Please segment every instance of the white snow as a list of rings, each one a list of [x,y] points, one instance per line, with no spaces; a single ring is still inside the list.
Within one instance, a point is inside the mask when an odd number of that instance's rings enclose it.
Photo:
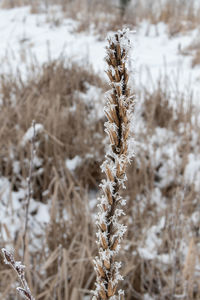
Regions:
[[[162,242],[162,238],[161,234],[163,229],[165,225],[165,217],[162,217],[157,225],[153,225],[148,231],[146,234],[145,246],[144,247],[140,247],[139,246],[138,251],[141,257],[147,259],[147,260],[151,260],[157,257],[158,255],[157,251]],[[160,238],[159,236],[160,234]]]
[[[189,160],[187,165],[185,169],[184,176],[186,183],[190,184],[194,184],[195,190],[195,191],[200,192],[200,156],[196,156],[192,153],[191,152],[188,156],[188,160]]]
[[[6,178],[0,177],[0,194],[1,198],[0,205],[0,218],[1,222],[0,231],[0,240],[7,242],[12,242],[15,238],[16,234],[23,231],[25,219],[25,211],[23,207],[24,201],[26,198],[26,190],[21,188],[18,192],[12,191],[10,182]],[[29,216],[33,234],[35,233],[39,234],[42,230],[42,226],[48,222],[50,218],[50,212],[49,214],[50,209],[48,204],[44,204],[40,202],[37,202],[33,199],[31,199],[30,204],[30,216]],[[34,211],[36,214],[33,218],[31,215]],[[33,240],[37,243],[37,237]]]
[[[91,107],[88,117],[88,122],[91,122],[91,120],[97,120],[102,118],[103,116],[104,118],[104,113],[102,107],[102,106],[105,102],[105,97],[103,93],[102,94],[102,89],[91,85],[87,83],[85,85],[87,89],[86,92],[86,93],[81,92],[77,92],[78,96],[82,99],[89,108]],[[102,99],[102,102],[99,102],[99,99]]]
[[[198,227],[200,223],[200,211],[196,211],[192,214],[191,219],[194,225]]]
[[[148,294],[144,294],[144,298],[142,299],[147,300],[154,300],[154,298],[153,298]]]
[[[38,124],[36,123],[35,125],[30,127],[25,134],[22,140],[22,144],[24,147],[26,143],[31,141],[33,139],[34,135],[36,136],[44,130],[44,128],[42,124]]]
[[[76,33],[77,22],[73,20],[64,18],[60,26],[54,26],[48,22],[47,14],[30,14],[30,7],[22,7],[8,10],[4,10],[0,9],[0,22],[1,44],[0,54],[1,66],[1,73],[8,72],[19,69],[26,75],[26,66],[35,60],[40,64],[59,57],[64,57],[68,61],[76,61],[81,64],[86,65],[91,64],[95,71],[105,77],[104,70],[106,65],[104,60],[106,41],[99,41],[98,36],[94,36],[92,33]],[[192,55],[182,55],[181,50],[188,46],[199,34],[197,29],[188,32],[183,35],[178,35],[171,38],[168,35],[168,31],[167,26],[162,23],[156,25],[152,25],[147,22],[143,22],[136,30],[135,34],[130,34],[131,46],[129,67],[132,71],[132,77],[136,86],[136,90],[140,90],[144,87],[152,90],[158,79],[164,82],[168,76],[167,88],[171,90],[174,94],[178,93],[187,95],[192,91],[195,98],[198,102],[200,89],[199,80],[199,67],[191,68]]]
[[[73,172],[74,170],[75,172],[76,167],[80,165],[82,161],[81,157],[80,156],[76,156],[72,159],[67,159],[66,162],[66,166],[69,170]]]
[[[0,215],[1,225],[0,238],[2,241],[15,239],[14,238],[16,233],[19,229],[21,225],[21,219],[15,216],[20,215],[21,207],[20,201],[24,199],[25,195],[25,191],[21,189],[20,191],[16,192],[12,192],[11,189],[11,185],[7,179],[5,178],[0,178],[0,193],[1,197],[0,206]]]
[[[63,56],[71,60],[75,60],[83,63],[87,65],[90,62],[95,60],[99,70],[100,69],[104,56],[104,43],[97,41],[97,38],[91,35],[83,34],[77,34],[74,32],[76,27],[76,22],[70,19],[64,19],[61,26],[55,27],[48,23],[46,14],[30,14],[30,7],[22,7],[9,10],[0,10],[0,29],[2,42],[0,52],[0,57],[4,62],[1,69],[2,73],[10,71],[10,65],[8,65],[8,60],[11,64],[11,68],[15,70],[19,68],[26,74],[26,63],[31,63],[34,58],[41,64],[51,59],[55,59]]]

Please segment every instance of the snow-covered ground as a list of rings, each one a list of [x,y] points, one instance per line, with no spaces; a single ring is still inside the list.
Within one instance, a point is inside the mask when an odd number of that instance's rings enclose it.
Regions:
[[[1,37],[0,60],[4,60],[1,66],[1,73],[10,71],[18,68],[25,73],[27,64],[35,57],[40,64],[45,63],[49,58],[54,59],[64,55],[66,61],[77,61],[82,64],[91,64],[96,72],[101,73],[104,77],[105,61],[104,63],[106,41],[102,41],[96,36],[91,33],[85,32],[77,33],[76,29],[78,25],[76,21],[64,18],[58,7],[54,7],[53,12],[46,14],[30,14],[30,7],[23,7],[7,10],[0,10],[0,31]],[[136,90],[145,87],[149,89],[153,88],[158,80],[164,81],[168,77],[168,87],[175,93],[179,92],[187,95],[192,92],[194,99],[198,103],[200,92],[199,75],[200,67],[191,68],[192,55],[183,55],[184,50],[198,35],[197,29],[170,38],[168,35],[168,27],[162,23],[155,25],[151,25],[147,22],[143,22],[136,28],[135,33],[130,34],[131,42],[132,46],[130,68],[135,81]],[[54,19],[62,19],[62,23],[56,27]]]

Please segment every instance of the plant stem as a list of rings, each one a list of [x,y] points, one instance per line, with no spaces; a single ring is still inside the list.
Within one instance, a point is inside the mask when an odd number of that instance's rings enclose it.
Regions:
[[[105,161],[102,166],[102,170],[106,173],[106,180],[103,180],[101,186],[103,191],[103,195],[100,200],[99,211],[97,218],[98,233],[97,233],[99,248],[99,255],[95,260],[95,270],[97,275],[95,296],[92,299],[121,299],[122,291],[118,291],[118,298],[117,298],[116,293],[119,280],[122,280],[122,276],[118,273],[121,263],[116,261],[115,257],[119,250],[120,246],[120,242],[126,230],[126,226],[119,223],[119,217],[125,214],[120,206],[125,205],[125,201],[119,194],[120,189],[125,187],[124,183],[126,179],[126,170],[127,164],[132,156],[132,153],[129,141],[130,131],[130,123],[133,110],[133,97],[130,96],[130,90],[127,85],[128,81],[128,76],[126,64],[130,42],[128,38],[128,30],[119,31],[112,37],[108,39],[109,45],[107,49],[107,54],[106,61],[108,65],[107,74],[110,82],[111,90],[107,98],[107,104],[105,108],[105,114],[108,120],[105,125],[110,141],[110,148]]]

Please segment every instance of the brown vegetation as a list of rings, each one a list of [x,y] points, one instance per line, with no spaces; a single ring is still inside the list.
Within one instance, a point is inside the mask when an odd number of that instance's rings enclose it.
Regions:
[[[60,5],[64,17],[69,17],[78,21],[77,31],[88,31],[92,30],[92,32],[98,34],[100,39],[105,39],[108,31],[115,31],[121,28],[125,25],[133,28],[139,24],[144,20],[148,20],[152,24],[158,24],[159,22],[163,22],[168,25],[168,32],[171,37],[180,33],[187,32],[197,27],[200,21],[199,16],[200,7],[197,7],[194,0],[186,1],[177,0],[159,1],[129,1],[123,12],[117,0],[95,0],[91,1],[87,0],[53,0],[38,0],[34,1],[28,0],[4,0],[1,6],[4,8],[11,8],[24,5],[30,5],[31,11],[33,13],[39,13],[43,12],[47,13],[47,22],[52,22],[58,27],[62,22],[61,18],[56,16],[56,9],[51,6],[53,5]]]
[[[95,275],[92,262],[97,253],[94,218],[98,186],[102,178],[100,167],[104,158],[105,145],[104,118],[97,118],[97,109],[92,99],[84,98],[80,94],[86,94],[90,85],[100,88],[102,92],[99,96],[100,108],[103,101],[103,92],[109,88],[90,68],[59,60],[50,62],[41,67],[34,65],[29,71],[27,81],[23,80],[21,75],[1,75],[0,80],[0,93],[2,101],[0,113],[0,177],[8,179],[11,184],[9,200],[3,204],[7,210],[12,212],[14,220],[21,220],[22,229],[24,225],[23,212],[24,206],[22,198],[20,212],[15,213],[11,191],[17,192],[24,188],[24,183],[27,176],[30,154],[30,144],[22,144],[23,137],[33,120],[43,125],[45,130],[37,136],[38,147],[37,155],[41,162],[35,169],[33,175],[34,199],[39,203],[44,203],[49,206],[50,216],[48,224],[41,224],[36,220],[37,208],[30,212],[31,225],[28,234],[28,245],[25,258],[27,282],[36,299],[81,300],[90,295],[90,290],[94,289]],[[122,272],[125,279],[119,286],[126,291],[126,300],[143,300],[147,294],[156,300],[169,300],[178,298],[182,300],[198,300],[200,296],[200,278],[199,271],[196,267],[199,261],[199,192],[196,186],[195,178],[189,181],[185,176],[190,156],[200,154],[200,126],[198,118],[199,112],[188,99],[183,99],[180,94],[171,95],[167,86],[159,83],[152,93],[147,90],[137,91],[138,102],[135,129],[135,157],[128,171],[127,189],[122,194],[127,200],[126,214],[121,221],[128,226],[119,259],[124,262]],[[106,2],[105,7],[99,0],[97,6],[85,6],[83,1],[62,1],[64,14],[79,19],[79,30],[87,30],[92,22],[96,25],[95,30],[104,36],[108,30],[113,29],[126,22],[134,26],[144,19],[148,19],[155,23],[163,21],[169,24],[169,34],[173,35],[184,30],[194,28],[198,22],[197,13],[193,14],[188,6],[185,15],[179,14],[180,9],[171,7],[172,1],[168,1],[168,6],[163,6],[158,16],[138,2],[132,15],[132,10],[127,10],[122,18],[118,9]],[[23,233],[18,227],[13,238],[10,228],[6,224],[7,220],[2,220],[0,226],[0,248],[12,246],[15,250],[16,259],[20,260],[23,241]],[[1,257],[0,270],[0,299],[6,300],[16,299],[16,278],[11,270],[4,265]],[[72,159],[78,155],[81,159],[80,164],[72,171],[66,167],[66,159]],[[3,3],[12,7],[25,2],[12,0]],[[148,255],[144,255],[147,245],[151,245],[155,241]],[[6,187],[2,187],[0,199],[3,203],[3,193]],[[107,14],[100,14],[99,10],[103,7]],[[37,7],[32,12],[39,12],[41,8]],[[17,161],[18,171],[14,170]],[[77,16],[77,10],[82,13]]]
[[[118,31],[113,37],[108,39],[109,45],[107,48],[107,55],[106,59],[108,67],[107,73],[111,87],[110,93],[107,98],[107,102],[105,110],[105,114],[108,120],[105,124],[110,144],[110,149],[102,166],[107,179],[102,181],[102,186],[103,194],[100,201],[98,217],[98,241],[99,249],[98,256],[95,260],[95,268],[97,276],[94,300],[110,299],[117,294],[117,288],[120,278],[118,262],[116,260],[116,255],[119,251],[121,240],[127,228],[119,222],[119,217],[124,214],[122,207],[122,199],[119,193],[122,188],[125,188],[124,183],[126,179],[126,173],[127,165],[131,157],[130,148],[128,144],[130,135],[130,123],[133,116],[133,111],[134,101],[130,94],[130,90],[128,86],[128,81],[129,77],[127,69],[127,62],[129,43],[130,43],[127,31]],[[122,294],[117,298],[122,300]]]
[[[192,67],[194,68],[196,66],[200,65],[200,43],[199,38],[195,38],[197,39],[195,40],[187,47],[186,48],[185,50],[187,54],[193,55],[192,62]]]
[[[38,201],[46,202],[51,197],[49,224],[37,233],[29,231],[29,249],[25,255],[26,273],[30,288],[37,299],[49,299],[53,294],[56,299],[82,299],[94,286],[95,277],[92,261],[97,252],[93,215],[94,209],[91,191],[97,188],[101,178],[100,168],[104,155],[104,132],[103,127],[104,119],[88,119],[90,111],[96,109],[91,105],[92,99],[86,104],[80,97],[78,91],[87,92],[86,81],[105,90],[105,86],[96,75],[74,64],[66,67],[63,61],[56,61],[43,66],[37,74],[33,72],[27,82],[20,81],[20,77],[1,77],[0,91],[3,98],[3,105],[0,113],[1,135],[1,176],[7,177],[12,184],[13,190],[18,191],[27,175],[29,152],[29,145],[22,146],[21,142],[25,132],[33,120],[44,125],[44,132],[37,138],[40,142],[37,154],[43,161],[34,174],[34,198]],[[190,104],[187,110],[177,94],[177,108],[171,108],[171,95],[160,86],[152,93],[144,92],[141,98],[138,119],[141,125],[135,132],[136,146],[135,145],[136,156],[128,172],[128,182],[124,197],[128,197],[127,216],[122,220],[129,228],[122,246],[123,274],[126,278],[121,285],[126,291],[126,299],[140,299],[143,294],[148,293],[158,299],[161,292],[169,299],[174,291],[179,294],[183,293],[185,287],[183,278],[190,276],[191,283],[188,288],[190,300],[199,298],[198,281],[194,268],[186,265],[198,258],[198,253],[193,251],[184,258],[180,245],[183,239],[187,243],[192,235],[196,246],[199,242],[197,226],[190,221],[190,217],[198,207],[198,194],[193,184],[186,183],[183,175],[188,162],[188,155],[197,151],[199,136],[197,113]],[[145,259],[138,251],[138,247],[144,246],[150,230],[164,216],[165,224],[157,234],[161,236],[162,241],[157,250],[160,255],[176,253],[176,268],[170,263],[166,265],[155,258]],[[3,299],[13,299],[15,279],[11,272],[1,264],[0,276],[1,280],[0,288]],[[16,232],[14,244],[11,235],[7,242],[14,248],[19,259],[22,242],[22,233]],[[64,160],[74,158],[78,154],[82,159],[82,163],[72,172],[66,168]],[[172,224],[181,213],[184,224],[188,224],[180,234],[179,224],[175,225],[176,232]],[[166,142],[172,147],[179,140],[174,157],[165,152]],[[20,172],[16,174],[13,167],[13,161],[19,161]],[[177,273],[175,287],[172,279],[173,272]],[[1,229],[6,231],[9,238],[9,230],[4,223]],[[0,247],[6,247],[8,243],[1,239]],[[163,174],[165,165],[169,165],[168,170],[169,174]],[[160,205],[153,200],[157,192]],[[168,183],[163,180],[168,175],[172,178]],[[165,138],[158,138],[163,130]],[[157,161],[158,149],[162,153]],[[34,246],[33,239],[39,242]],[[192,270],[189,276],[187,270]]]

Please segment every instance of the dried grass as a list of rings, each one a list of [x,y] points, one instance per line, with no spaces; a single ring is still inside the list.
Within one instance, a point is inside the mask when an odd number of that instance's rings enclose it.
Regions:
[[[177,34],[187,32],[195,28],[199,25],[199,17],[200,7],[196,5],[194,0],[187,1],[177,0],[155,1],[151,0],[135,1],[127,1],[127,6],[121,6],[119,1],[111,0],[92,0],[94,1],[86,0],[55,0],[39,0],[35,1],[29,0],[4,0],[2,4],[2,8],[10,8],[25,5],[30,5],[30,9],[32,13],[40,13],[45,11],[47,14],[47,22],[51,22],[56,26],[62,25],[62,18],[69,17],[79,21],[76,29],[78,32],[85,31],[91,31],[99,36],[100,39],[105,39],[108,31],[115,31],[127,24],[130,28],[134,28],[144,20],[148,20],[152,24],[158,24],[159,22],[163,22],[168,25],[168,33],[170,37],[172,37]],[[60,6],[64,16],[61,18],[56,16],[57,9],[53,10],[52,5],[56,5]]]
[[[96,188],[101,178],[100,168],[104,155],[104,141],[103,120],[93,120],[88,127],[88,112],[93,108],[82,100],[75,91],[87,92],[85,82],[105,88],[104,83],[94,74],[73,64],[67,68],[62,60],[44,65],[38,72],[34,72],[26,82],[21,81],[21,77],[12,77],[2,76],[0,80],[0,90],[3,100],[0,115],[0,135],[2,143],[1,152],[1,175],[8,178],[12,183],[14,190],[18,190],[27,176],[29,152],[29,145],[22,147],[20,141],[33,119],[44,125],[45,135],[40,135],[39,157],[43,159],[42,167],[44,170],[42,174],[35,172],[34,199],[44,202],[51,196],[51,208],[49,224],[34,236],[34,240],[40,241],[38,246],[33,246],[33,236],[29,231],[29,250],[25,257],[27,279],[31,290],[37,299],[83,299],[94,286],[95,278],[92,261],[97,252],[94,221],[92,216],[94,211],[91,200],[91,190]],[[190,224],[190,215],[198,209],[198,195],[193,184],[185,183],[183,176],[188,160],[188,154],[197,152],[199,146],[193,142],[193,131],[197,135],[196,140],[200,140],[197,118],[198,112],[190,105],[186,111],[177,95],[177,108],[173,109],[170,105],[171,95],[159,84],[154,92],[143,91],[139,117],[143,130],[136,131],[135,139],[140,142],[136,147],[136,157],[128,171],[128,180],[127,189],[124,194],[128,201],[126,212],[127,216],[122,220],[129,228],[122,246],[121,259],[124,263],[123,274],[125,278],[120,287],[126,291],[126,300],[141,299],[147,293],[156,299],[170,299],[174,293],[179,295],[187,292],[190,300],[198,299],[200,294],[198,287],[198,276],[194,267],[193,250],[189,250],[188,255],[184,258],[180,248],[181,240],[189,241],[193,235],[194,249],[199,244],[198,228]],[[165,217],[165,227],[158,233],[162,241],[157,251],[161,254],[176,253],[176,270],[173,263],[167,265],[156,259],[148,259],[141,257],[137,247],[144,246],[149,234],[149,229],[157,225],[162,217]],[[159,128],[166,131],[170,148],[179,137],[181,141],[176,151],[182,162],[169,170],[173,180],[160,186],[165,176],[162,171],[165,164],[174,163],[164,152],[161,160],[157,164],[155,159],[159,148],[162,153],[166,140],[151,142]],[[0,285],[1,299],[15,299],[15,280],[11,271],[0,263]],[[77,167],[73,173],[65,167],[65,158],[72,158],[77,155],[82,156],[82,164]],[[22,235],[19,231],[13,242],[10,237],[8,244],[16,249],[17,260],[20,256],[20,249],[22,245]],[[177,228],[181,225],[172,226],[172,219],[178,221],[180,214],[187,225],[181,233]],[[158,195],[160,203],[165,203],[165,208],[159,208],[159,204],[151,200],[158,187],[161,193]],[[20,173],[16,174],[13,168],[14,159],[19,161]],[[184,278],[189,278],[191,284],[186,286]],[[6,247],[5,241],[1,240],[0,247]],[[180,200],[184,190],[184,196],[180,210]],[[8,237],[10,229],[6,228]],[[43,192],[48,190],[46,197]],[[77,109],[71,109],[75,104]],[[171,138],[170,131],[174,134]]]
[[[193,68],[199,65],[200,63],[200,42],[198,37],[192,41],[191,44],[184,48],[181,52],[183,55],[191,55],[192,57],[192,62],[191,64]]]
[[[41,186],[43,191],[47,189],[51,181],[52,166],[56,166],[57,170],[61,165],[65,165],[65,161],[67,157],[70,159],[77,155],[82,156],[84,166],[83,173],[80,173],[80,179],[85,185],[89,184],[93,185],[91,177],[94,175],[99,176],[98,172],[95,166],[99,156],[99,152],[103,153],[103,146],[99,142],[103,133],[103,123],[101,120],[96,123],[91,124],[89,133],[88,131],[87,116],[91,109],[91,100],[88,104],[79,99],[78,92],[87,92],[86,82],[99,87],[103,85],[98,77],[87,71],[75,65],[68,68],[63,66],[63,62],[58,61],[49,64],[45,66],[25,84],[19,76],[14,83],[13,78],[2,76],[0,85],[0,91],[3,96],[3,105],[0,118],[1,129],[0,136],[4,143],[2,148],[1,163],[1,174],[9,178],[13,183],[16,189],[20,187],[16,184],[20,180],[20,175],[24,176],[27,172],[27,166],[24,160],[27,156],[29,145],[22,147],[21,142],[23,135],[29,127],[31,119],[43,124],[45,129],[45,134],[40,137],[41,144],[38,150],[38,155],[43,161],[44,172],[37,177],[37,182],[38,188],[34,189],[36,194],[41,193]],[[20,162],[20,174],[15,174],[13,179],[13,168],[12,163],[14,159]],[[87,154],[96,146],[96,155],[90,158],[90,162],[88,163]],[[13,105],[11,98],[14,99],[16,105]],[[42,194],[36,196],[42,200]],[[13,160],[9,158],[12,151]],[[98,129],[100,135],[95,135]]]

